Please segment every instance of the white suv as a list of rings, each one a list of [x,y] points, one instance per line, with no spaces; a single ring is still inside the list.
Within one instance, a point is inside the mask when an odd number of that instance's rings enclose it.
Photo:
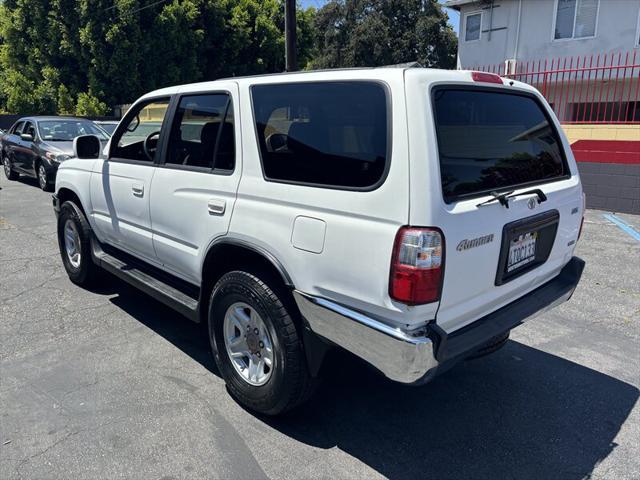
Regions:
[[[252,410],[274,415],[296,406],[311,393],[327,350],[338,346],[362,358],[391,379],[408,384],[422,384],[460,360],[491,352],[505,343],[510,330],[532,316],[570,298],[585,264],[573,254],[580,232],[584,206],[580,178],[568,143],[546,100],[531,86],[480,72],[390,68],[316,72],[237,78],[169,88],[146,94],[129,109],[103,153],[96,138],[88,136],[75,139],[76,157],[60,165],[54,198],[61,255],[70,279],[81,286],[95,281],[102,267],[197,322],[206,322],[215,359],[233,397]]]

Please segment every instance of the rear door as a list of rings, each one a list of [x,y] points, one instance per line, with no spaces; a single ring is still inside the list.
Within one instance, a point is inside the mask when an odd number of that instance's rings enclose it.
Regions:
[[[37,175],[35,168],[35,161],[37,158],[37,152],[35,144],[36,138],[36,130],[34,122],[28,121],[23,129],[24,134],[30,135],[31,140],[22,140],[20,154],[22,157],[22,168],[27,171],[31,172],[35,175]]]
[[[14,168],[18,169],[22,169],[22,162],[19,153],[21,139],[20,137],[25,123],[24,121],[20,121],[11,129],[9,134],[6,135],[3,141],[4,154],[10,159]]]
[[[433,189],[425,200],[432,205],[426,221],[443,229],[446,243],[444,283],[436,322],[447,331],[456,330],[509,303],[554,277],[571,257],[577,237],[582,216],[582,197],[580,183],[567,145],[563,143],[557,123],[542,99],[529,92],[501,87],[483,87],[471,85],[441,85],[431,88],[429,96],[435,130],[431,171]]]
[[[233,117],[238,100],[238,88],[234,82],[218,82],[216,91],[182,93],[177,100],[164,157],[157,169],[152,182],[150,211],[153,228],[153,243],[159,261],[174,273],[193,283],[200,283],[202,258],[212,240],[227,233],[235,201],[241,170],[241,166],[235,152],[240,152],[240,123]]]

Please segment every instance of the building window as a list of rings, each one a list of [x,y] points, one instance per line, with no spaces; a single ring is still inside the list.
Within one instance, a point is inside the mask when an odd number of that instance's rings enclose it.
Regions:
[[[465,41],[475,41],[480,39],[481,33],[482,13],[475,13],[473,14],[468,14],[465,18]]]
[[[634,122],[636,118],[640,118],[640,102],[636,101],[621,101],[617,102],[597,102],[569,103],[570,113],[570,121],[576,123],[580,122],[591,123],[599,122],[600,123],[629,123]]]
[[[555,39],[587,38],[595,36],[599,4],[599,0],[557,0],[557,4],[555,26]]]

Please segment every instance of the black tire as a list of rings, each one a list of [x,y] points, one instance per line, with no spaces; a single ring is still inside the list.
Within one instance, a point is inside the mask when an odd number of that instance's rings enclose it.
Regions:
[[[471,360],[483,357],[491,354],[497,351],[503,347],[509,339],[510,335],[510,331],[506,332],[491,339],[480,347],[475,353],[467,358]]]
[[[76,204],[71,201],[65,201],[61,207],[60,213],[58,217],[57,227],[58,241],[63,264],[68,275],[71,281],[76,284],[83,287],[88,287],[96,284],[101,274],[100,268],[94,263],[91,254],[91,244],[90,244],[92,233],[91,228],[83,212]],[[65,227],[68,221],[72,222],[76,229],[80,240],[80,246],[79,250],[80,254],[78,266],[73,265],[65,246]]]
[[[231,395],[242,405],[251,411],[272,416],[281,414],[294,408],[309,398],[315,389],[316,381],[309,376],[301,335],[291,315],[285,306],[286,302],[276,294],[278,287],[274,280],[268,280],[270,285],[254,274],[243,271],[232,271],[223,275],[213,288],[209,302],[208,321],[209,338],[216,363]],[[271,375],[264,385],[256,386],[250,384],[240,376],[232,364],[226,349],[223,334],[224,317],[228,308],[236,302],[246,303],[260,315],[271,336],[275,361]],[[269,276],[260,274],[266,280]]]
[[[18,179],[19,178],[19,174],[12,169],[11,162],[8,157],[9,156],[0,155],[1,158],[2,156],[3,169],[8,180],[9,180],[13,181]]]
[[[42,190],[46,192],[50,192],[53,190],[53,186],[50,181],[49,176],[44,166],[40,160],[35,166],[36,177],[39,185]]]

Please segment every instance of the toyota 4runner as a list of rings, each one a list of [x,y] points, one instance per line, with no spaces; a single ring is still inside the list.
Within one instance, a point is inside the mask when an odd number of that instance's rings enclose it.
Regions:
[[[157,90],[140,98],[125,115],[103,152],[97,137],[85,136],[74,140],[75,158],[60,164],[54,197],[61,257],[71,281],[83,286],[96,281],[101,270],[109,271],[192,320],[205,323],[216,363],[232,395],[250,410],[273,415],[292,409],[311,394],[327,350],[338,346],[353,353],[394,381],[420,385],[463,359],[488,353],[503,345],[513,327],[571,297],[585,264],[572,254],[580,234],[584,208],[582,188],[571,149],[549,105],[534,87],[485,72],[387,68],[272,75],[222,80]]]

